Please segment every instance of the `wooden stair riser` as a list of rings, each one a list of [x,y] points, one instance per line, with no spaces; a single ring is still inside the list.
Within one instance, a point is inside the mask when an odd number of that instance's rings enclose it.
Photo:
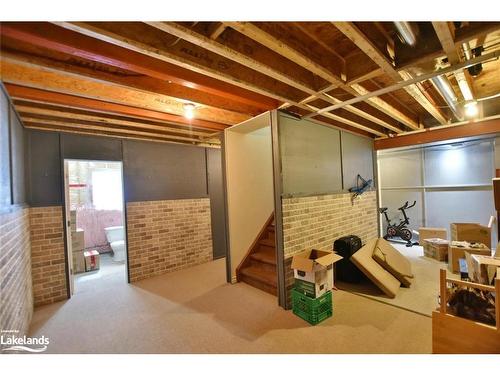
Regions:
[[[250,266],[258,267],[264,271],[274,274],[276,273],[276,266],[275,264],[271,264],[259,261],[252,258],[250,261]]]
[[[277,296],[277,288],[268,284],[252,278],[245,275],[241,275],[240,277],[240,281],[244,282],[254,287],[262,290],[273,295]]]

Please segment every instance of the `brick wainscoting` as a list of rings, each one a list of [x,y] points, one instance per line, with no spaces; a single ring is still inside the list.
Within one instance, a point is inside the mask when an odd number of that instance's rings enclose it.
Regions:
[[[27,331],[33,312],[33,300],[31,270],[30,253],[29,208],[12,208],[14,209],[10,212],[0,214],[0,324],[0,330],[17,330],[19,336],[24,335]]]
[[[185,268],[213,260],[211,226],[210,201],[207,197],[201,199],[191,199],[136,202],[127,203],[128,258],[130,277],[131,282]]]
[[[331,250],[334,242],[338,238],[350,234],[359,236],[364,244],[369,239],[378,237],[378,219],[376,191],[370,191],[363,194],[351,203],[351,194],[339,194],[283,199],[282,205],[283,213],[283,232],[284,237],[285,273],[287,292],[288,308],[290,304],[290,290],[293,285],[293,272],[290,267],[292,256],[306,249]]]
[[[64,239],[63,228],[63,210],[61,206],[55,206],[53,207],[38,207],[30,209],[31,244],[32,270],[34,301],[35,306],[48,304],[62,300],[67,299]]]

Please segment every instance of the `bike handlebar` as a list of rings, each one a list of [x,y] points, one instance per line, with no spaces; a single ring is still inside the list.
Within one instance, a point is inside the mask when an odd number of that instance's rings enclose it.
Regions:
[[[401,207],[397,209],[402,210],[403,210],[411,208],[415,206],[416,205],[416,201],[413,202],[413,204],[409,205],[408,206],[409,202],[407,200],[406,203]]]

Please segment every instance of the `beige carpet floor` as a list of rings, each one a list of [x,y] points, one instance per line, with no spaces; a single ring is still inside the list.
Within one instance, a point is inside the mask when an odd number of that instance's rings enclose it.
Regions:
[[[84,288],[80,288],[70,300],[36,309],[30,331],[31,335],[44,335],[50,339],[48,353],[431,353],[431,319],[423,316],[342,291],[334,291],[334,317],[313,327],[290,312],[279,308],[275,297],[242,283],[232,285],[225,283],[225,261],[222,259],[188,269],[130,284],[125,283],[120,273],[114,278],[106,277],[106,282],[95,277],[93,286],[88,279]]]
[[[416,246],[409,247],[399,244],[393,244],[393,246],[410,260],[414,277],[411,286],[408,288],[401,287],[395,298],[389,298],[378,289],[374,284],[369,281],[358,284],[353,284],[338,282],[336,286],[345,291],[347,291],[385,303],[425,315],[430,317],[432,312],[438,306],[439,284],[439,269],[447,269],[447,263],[441,262],[424,256],[422,246]],[[447,272],[449,278],[458,278],[458,276],[448,271]]]

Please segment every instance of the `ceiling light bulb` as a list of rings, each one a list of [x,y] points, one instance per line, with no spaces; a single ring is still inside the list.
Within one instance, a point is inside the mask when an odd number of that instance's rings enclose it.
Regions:
[[[194,115],[195,105],[191,103],[187,103],[183,105],[184,111],[184,116],[188,119],[193,119],[194,117]]]
[[[476,101],[472,101],[470,102],[469,102],[464,105],[465,111],[466,116],[469,118],[473,118],[477,116],[479,112],[478,106]]]

